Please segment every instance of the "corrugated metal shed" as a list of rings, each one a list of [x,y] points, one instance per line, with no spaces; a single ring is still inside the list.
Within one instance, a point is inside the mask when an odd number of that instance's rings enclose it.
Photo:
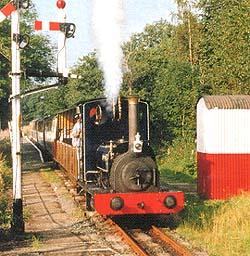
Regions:
[[[219,95],[217,96],[204,96],[203,98],[208,109],[212,109],[216,108],[221,109],[250,109],[250,95]]]
[[[206,96],[200,99],[197,106],[197,144],[198,178],[198,193],[203,197],[207,199],[224,199],[239,194],[243,191],[250,191],[250,95],[241,95],[233,96],[229,96]]]

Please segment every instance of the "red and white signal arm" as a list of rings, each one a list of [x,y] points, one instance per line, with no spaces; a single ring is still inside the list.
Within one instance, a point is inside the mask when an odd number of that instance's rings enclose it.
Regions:
[[[12,12],[16,10],[16,8],[13,4],[9,3],[5,5],[0,11],[0,23],[5,20],[8,16],[10,16]]]
[[[58,22],[54,22],[40,21],[36,20],[35,23],[35,30],[40,31],[60,31],[60,24],[62,23]]]

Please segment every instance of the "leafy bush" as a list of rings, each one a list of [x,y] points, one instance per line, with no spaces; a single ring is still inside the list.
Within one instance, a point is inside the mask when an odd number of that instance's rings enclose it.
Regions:
[[[3,193],[6,189],[10,187],[12,181],[11,172],[11,171],[6,162],[6,160],[2,153],[0,153],[0,192]]]
[[[0,195],[0,227],[9,223],[11,218],[10,209],[9,210],[9,205],[8,201],[9,203],[8,197],[4,195]]]
[[[172,145],[168,147],[165,151],[161,153],[158,159],[158,163],[160,167],[161,175],[166,177],[172,180],[179,180],[188,182],[193,181],[196,177],[197,172],[196,168],[196,164],[195,143],[191,140],[187,140],[182,138],[174,141]]]
[[[8,166],[11,166],[11,147],[9,138],[9,134],[8,130],[3,130],[5,131],[0,131],[0,154],[2,154],[2,156],[4,156],[5,161]],[[1,157],[0,159],[3,159],[3,157]]]
[[[8,197],[8,193],[7,192],[11,185],[12,181],[11,170],[9,166],[10,162],[10,145],[8,140],[6,139],[2,139],[0,145],[0,227],[1,227],[9,223],[10,219],[10,214],[9,203],[10,201]]]

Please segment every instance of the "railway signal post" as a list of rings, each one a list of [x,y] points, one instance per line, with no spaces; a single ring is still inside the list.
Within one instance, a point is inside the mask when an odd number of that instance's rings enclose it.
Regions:
[[[13,209],[12,230],[15,234],[19,234],[24,232],[23,208],[22,197],[21,174],[21,121],[20,98],[20,79],[21,75],[20,64],[20,26],[19,7],[17,10],[13,11],[11,15],[11,35],[12,69],[11,75],[12,83],[12,146],[12,157],[13,179]]]
[[[63,31],[59,31],[58,38],[58,53],[57,57],[58,61],[58,73],[63,74],[63,76],[67,76],[66,63],[66,36]],[[58,0],[56,4],[58,9],[58,21],[62,24],[66,23],[66,15],[64,9],[66,5],[66,2],[62,0]]]
[[[42,21],[36,20],[34,26],[35,24],[35,30],[38,31],[54,31],[58,32],[58,42],[57,63],[57,69],[56,76],[60,78],[65,81],[66,78],[79,78],[81,77],[74,74],[70,74],[66,64],[66,40],[70,38],[74,37],[75,30],[76,28],[74,23],[67,23],[66,20],[66,14],[64,9],[67,3],[63,0],[57,0],[56,5],[58,9],[58,21]],[[47,75],[48,78],[51,75]]]

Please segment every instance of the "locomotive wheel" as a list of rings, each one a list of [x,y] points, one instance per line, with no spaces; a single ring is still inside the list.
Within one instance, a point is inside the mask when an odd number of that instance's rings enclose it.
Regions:
[[[156,189],[153,183],[154,174],[153,170],[156,170],[156,165],[154,161],[150,157],[144,156],[146,157],[136,157],[129,153],[124,154],[119,156],[115,159],[111,169],[110,176],[110,182],[111,188],[117,192],[122,192],[145,191],[151,191]]]

